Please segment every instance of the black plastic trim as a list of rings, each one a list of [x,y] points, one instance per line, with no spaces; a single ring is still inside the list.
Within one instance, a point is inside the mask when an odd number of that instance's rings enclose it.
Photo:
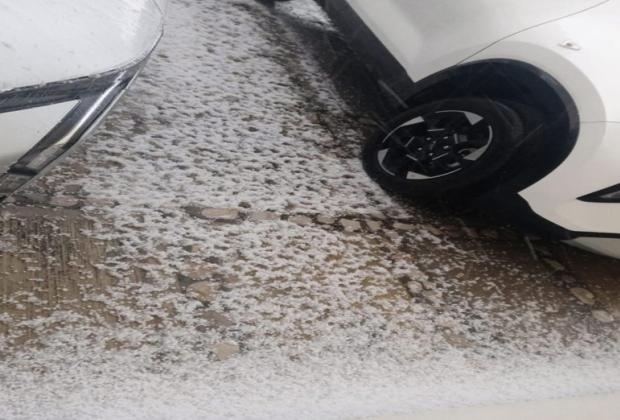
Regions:
[[[608,203],[612,204],[616,203],[616,204],[620,203],[620,196],[617,198],[606,198],[603,196],[615,193],[620,193],[620,184],[596,192],[591,194],[589,194],[579,198],[580,201],[595,203]]]
[[[95,76],[72,79],[65,81],[48,83],[43,85],[30,86],[15,89],[3,92],[0,92],[0,113],[10,112],[75,100],[80,100],[87,96],[94,96],[108,89],[118,78],[120,74],[135,74],[141,65],[133,65],[133,66],[108,72]]]
[[[414,83],[404,68],[353,9],[346,0],[316,0],[324,9],[352,47],[369,69],[384,92],[395,101],[398,106],[405,108],[407,98],[411,96],[415,89]]]
[[[497,205],[499,210],[508,217],[509,221],[514,223],[521,228],[554,240],[571,240],[579,238],[601,238],[620,239],[620,233],[591,232],[583,231],[573,231],[553,223],[534,212],[528,202],[520,195],[508,193],[509,194],[495,196],[493,199],[493,204]]]

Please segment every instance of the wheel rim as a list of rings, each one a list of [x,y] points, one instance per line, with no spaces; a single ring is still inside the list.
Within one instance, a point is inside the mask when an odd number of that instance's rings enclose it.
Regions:
[[[406,180],[424,180],[438,178],[460,172],[468,168],[485,155],[492,143],[494,134],[492,126],[481,116],[471,112],[459,110],[444,110],[413,118],[402,124],[388,134],[382,142],[377,154],[378,161],[382,169],[390,175]]]

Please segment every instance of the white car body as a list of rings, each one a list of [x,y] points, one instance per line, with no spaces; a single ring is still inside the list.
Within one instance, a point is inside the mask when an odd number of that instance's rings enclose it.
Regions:
[[[620,36],[620,0],[471,0],[467,1],[443,0],[324,0],[326,10],[338,11],[335,15],[355,14],[404,70],[414,84],[431,79],[436,75],[475,63],[502,61],[524,63],[555,79],[568,94],[576,107],[578,133],[575,144],[565,158],[542,178],[517,192],[537,216],[569,233],[565,238],[576,245],[620,258],[620,84],[617,79],[620,68],[620,49],[615,41]],[[606,192],[611,199],[601,200],[597,192]],[[583,199],[594,194],[596,199]]]
[[[0,0],[0,141],[0,199],[42,172],[92,130],[127,88],[162,36],[165,0],[48,0]]]

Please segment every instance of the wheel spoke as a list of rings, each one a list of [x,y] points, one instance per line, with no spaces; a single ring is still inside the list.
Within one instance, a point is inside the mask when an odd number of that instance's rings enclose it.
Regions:
[[[408,159],[407,158],[405,153],[403,153],[399,150],[393,149],[388,149],[381,162],[381,166],[387,171],[397,176],[400,168],[405,164]]]
[[[463,127],[458,130],[459,133],[474,137],[480,137],[489,138],[489,126],[482,121],[480,121],[475,124]]]
[[[465,141],[456,143],[453,147],[455,150],[472,149],[470,148],[477,149],[482,148],[488,144],[488,139],[479,138],[477,139],[468,139]]]
[[[395,133],[386,140],[388,148],[397,150],[401,151],[405,153],[407,152],[407,148],[406,145],[408,141],[408,139],[406,139],[400,135]]]

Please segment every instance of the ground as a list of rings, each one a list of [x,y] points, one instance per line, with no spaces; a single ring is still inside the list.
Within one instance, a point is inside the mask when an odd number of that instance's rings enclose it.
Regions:
[[[365,72],[315,5],[307,0],[297,0],[271,8],[250,0],[176,0],[170,5],[166,34],[140,78],[98,131],[58,167],[0,207],[0,353],[0,418],[80,419],[359,418],[437,408],[594,394],[620,390],[620,264],[615,261],[524,235],[479,213],[450,210],[427,204],[404,202],[383,192],[365,176],[359,160],[360,148],[384,108]]]

